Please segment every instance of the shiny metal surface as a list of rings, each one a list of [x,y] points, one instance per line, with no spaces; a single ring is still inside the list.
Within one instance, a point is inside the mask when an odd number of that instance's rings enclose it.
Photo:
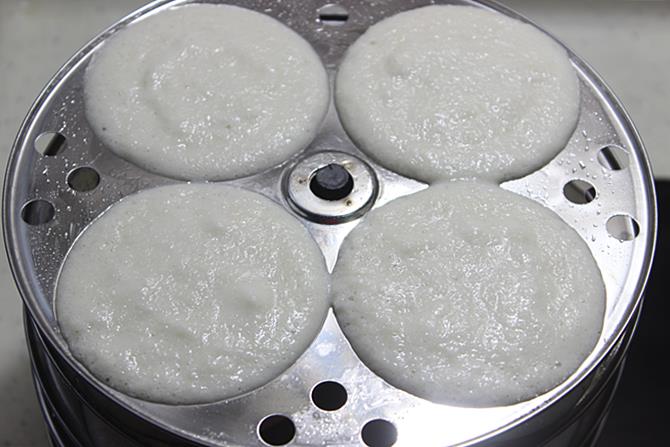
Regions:
[[[24,317],[27,340],[33,366],[35,387],[55,446],[69,446],[83,445],[100,447],[127,446],[164,447],[166,444],[156,437],[130,437],[133,427],[121,423],[121,427],[113,425],[96,411],[97,407],[86,400],[74,389],[57,364],[53,353],[28,315]],[[594,444],[608,411],[623,369],[623,360],[610,368],[612,373],[602,381],[600,389],[584,407],[578,407],[564,422],[563,426],[549,428],[540,439],[547,442],[545,447],[586,447]],[[525,445],[539,445],[535,436],[531,442],[515,439],[506,445],[514,446]],[[630,339],[633,327],[627,331]],[[504,445],[498,442],[494,445]]]
[[[398,445],[540,445],[577,410],[588,405],[622,357],[623,334],[631,332],[631,319],[640,302],[651,259],[655,234],[655,199],[648,162],[638,136],[625,112],[597,75],[572,53],[571,58],[581,82],[581,113],[578,126],[564,150],[546,166],[527,177],[505,183],[501,186],[542,203],[556,212],[581,235],[591,249],[602,272],[607,290],[607,307],[604,330],[596,348],[578,371],[556,389],[529,401],[506,407],[477,409],[438,405],[415,397],[389,386],[359,362],[340,330],[332,313],[309,350],[284,374],[262,388],[230,400],[205,405],[169,406],[133,399],[101,384],[70,355],[54,318],[53,303],[55,280],[60,264],[73,241],[91,220],[120,198],[144,188],[177,182],[142,170],[109,152],[88,127],[83,111],[82,76],[86,65],[103,40],[129,23],[169,6],[191,3],[183,0],[154,2],[113,26],[74,56],[46,88],[27,117],[14,146],[5,181],[4,208],[5,239],[12,268],[24,301],[41,332],[71,372],[74,386],[84,393],[95,395],[101,412],[123,413],[164,433],[196,444],[217,445],[263,445],[255,431],[260,419],[275,412],[288,415],[296,425],[295,445],[360,445],[360,427],[370,419],[383,418],[394,423],[398,431]],[[433,2],[425,0],[364,2],[348,0],[338,2],[349,14],[345,23],[320,22],[317,11],[325,2],[310,0],[279,2],[267,0],[228,1],[275,16],[305,37],[319,53],[332,76],[346,49],[368,26],[393,13]],[[294,212],[282,190],[282,179],[297,161],[308,154],[336,150],[362,158],[376,171],[379,193],[373,208],[428,186],[383,169],[363,155],[347,137],[332,106],[318,137],[302,154],[262,174],[229,182],[262,193]],[[339,244],[359,220],[329,226],[309,220],[298,214],[322,249],[330,270],[336,261]],[[334,380],[344,385],[350,398],[343,408],[334,412],[322,412],[311,403],[309,393],[313,385],[324,380]],[[66,175],[77,166],[90,166],[100,174],[100,184],[92,191],[78,192],[68,187]],[[54,206],[53,220],[39,225],[29,225],[21,219],[23,205],[34,199],[45,200]],[[614,215],[629,215],[638,223],[639,233],[630,241],[620,241],[607,234],[606,222]],[[584,179],[596,188],[595,200],[578,206],[563,196],[563,185],[573,179]],[[628,167],[613,171],[597,162],[600,148],[616,144],[628,154]],[[34,141],[45,131],[57,131],[65,137],[65,145],[53,155],[43,155],[34,149]],[[474,4],[518,17],[503,7],[490,2],[450,1],[436,3]]]
[[[371,207],[378,194],[378,183],[374,172],[371,167],[357,157],[349,153],[328,151],[330,152],[320,152],[310,155],[296,163],[284,180],[284,194],[295,211],[311,221],[328,224],[335,224],[345,222],[361,216]],[[331,164],[341,165],[349,174],[353,180],[353,188],[347,196],[339,200],[325,200],[316,196],[310,189],[310,183],[315,173],[321,168]]]

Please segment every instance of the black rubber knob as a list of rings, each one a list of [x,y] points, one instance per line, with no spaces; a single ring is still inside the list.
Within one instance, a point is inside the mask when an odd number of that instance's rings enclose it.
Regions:
[[[316,196],[325,200],[333,201],[342,199],[349,195],[353,188],[354,184],[352,176],[345,168],[338,164],[330,164],[321,168],[314,174],[310,183],[310,189]]]

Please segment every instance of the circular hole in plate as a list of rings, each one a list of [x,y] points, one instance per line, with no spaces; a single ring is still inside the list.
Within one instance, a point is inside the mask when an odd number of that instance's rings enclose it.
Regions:
[[[572,180],[565,184],[563,190],[564,196],[571,202],[577,204],[586,204],[592,202],[596,196],[596,191],[594,186],[587,181],[576,179],[577,180]]]
[[[288,417],[276,414],[268,416],[261,421],[258,427],[258,435],[263,442],[269,445],[276,446],[280,446],[285,445],[292,441],[295,435],[296,431],[294,423]]]
[[[328,4],[323,6],[317,10],[318,16],[318,20],[322,23],[326,25],[333,26],[338,26],[342,25],[348,21],[349,15],[347,9],[337,4]]]
[[[598,152],[597,157],[598,162],[605,168],[614,171],[624,170],[628,165],[628,153],[620,147],[613,145],[605,146]]]
[[[314,195],[322,199],[331,201],[340,200],[348,196],[353,189],[354,185],[353,178],[346,168],[336,163],[332,163],[318,169],[313,175],[310,182],[310,189]]]
[[[323,410],[328,411],[334,411],[343,407],[347,401],[348,396],[345,387],[338,382],[330,381],[325,381],[318,384],[312,389],[311,396],[314,405]]]
[[[45,224],[51,221],[55,214],[54,206],[48,201],[41,199],[36,199],[28,202],[22,207],[21,213],[21,217],[23,221],[30,225],[40,225]]]
[[[34,147],[36,151],[45,156],[55,156],[63,150],[67,139],[59,132],[48,131],[40,134],[34,141]]]
[[[69,187],[76,191],[83,192],[90,191],[96,188],[100,181],[100,177],[97,171],[93,168],[84,166],[75,169],[70,172],[67,177],[67,183]]]
[[[635,219],[628,215],[621,214],[619,215],[615,215],[609,218],[606,224],[606,228],[609,235],[621,241],[629,241],[635,239],[639,233],[639,225]]]
[[[377,419],[369,421],[365,424],[361,432],[362,439],[365,445],[372,447],[389,447],[395,444],[397,440],[397,430],[391,422],[381,419]]]

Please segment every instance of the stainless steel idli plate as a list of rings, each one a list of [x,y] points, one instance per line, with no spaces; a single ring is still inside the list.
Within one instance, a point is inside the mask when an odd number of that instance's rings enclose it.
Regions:
[[[578,371],[556,389],[529,401],[510,406],[490,408],[465,408],[434,404],[393,388],[365,367],[351,350],[332,313],[309,350],[285,373],[260,389],[233,399],[204,405],[178,406],[161,405],[131,398],[103,385],[71,357],[54,318],[53,301],[56,276],[64,256],[79,233],[100,213],[124,196],[144,189],[177,181],[141,170],[107,150],[88,125],[83,108],[83,73],[92,56],[104,41],[127,25],[166,8],[196,2],[186,0],[152,2],[111,27],[73,56],[48,84],[31,109],[17,137],[8,166],[4,194],[5,239],[13,272],[27,307],[46,338],[81,375],[118,404],[161,427],[205,445],[264,445],[258,434],[259,423],[268,415],[283,414],[292,420],[296,430],[292,445],[360,445],[362,428],[369,420],[386,419],[397,429],[397,446],[471,445],[510,429],[558,401],[601,364],[626,330],[639,302],[650,266],[656,230],[655,201],[651,172],[641,141],[623,108],[597,75],[573,53],[569,53],[581,82],[581,113],[578,126],[565,148],[545,167],[528,176],[501,185],[551,208],[584,238],[601,269],[607,289],[607,309],[604,330],[596,348]],[[347,47],[373,23],[398,12],[432,3],[468,4],[498,11],[525,21],[513,12],[493,2],[407,0],[368,1],[340,0],[335,7],[322,1],[235,0],[229,2],[273,16],[304,36],[320,55],[332,78]],[[330,269],[334,265],[340,243],[360,219],[334,225],[315,223],[294,212],[283,193],[282,182],[292,166],[311,153],[334,150],[355,155],[371,165],[379,181],[375,207],[428,186],[379,167],[356,148],[345,133],[332,106],[318,136],[304,152],[267,172],[228,182],[263,194],[278,202],[303,221],[321,247]],[[337,411],[323,411],[310,399],[313,386],[328,380],[340,383],[347,392],[347,403]]]

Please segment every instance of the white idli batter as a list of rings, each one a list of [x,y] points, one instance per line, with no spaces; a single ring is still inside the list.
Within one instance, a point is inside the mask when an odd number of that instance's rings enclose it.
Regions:
[[[344,242],[334,271],[333,292],[336,316],[349,341],[364,363],[392,385],[429,400],[461,406],[492,406],[512,404],[532,398],[558,385],[577,369],[597,343],[604,319],[605,291],[600,272],[587,246],[578,234],[547,208],[515,194],[490,185],[474,182],[437,184],[411,196],[398,199],[370,213]]]
[[[148,170],[174,178],[216,180],[236,178],[265,170],[282,162],[308,145],[314,137],[328,108],[329,90],[327,75],[318,56],[307,42],[290,29],[269,16],[234,6],[198,4],[168,9],[121,30],[102,46],[89,65],[85,78],[86,115],[93,129],[110,150]]]
[[[322,253],[305,228],[279,205],[258,194],[231,187],[204,184],[160,187],[129,196],[107,210],[78,238],[62,266],[56,294],[56,311],[61,330],[73,355],[99,379],[127,394],[148,400],[175,404],[208,402],[230,397],[255,389],[273,379],[295,362],[317,335],[327,314],[329,279]]]
[[[565,50],[542,32],[527,24],[481,8],[442,5],[425,7],[398,14],[373,26],[350,47],[337,75],[335,97],[339,114],[347,131],[360,148],[388,168],[411,177],[426,181],[448,178],[478,177],[498,181],[523,176],[546,163],[564,147],[576,124],[579,111],[579,83]]]

